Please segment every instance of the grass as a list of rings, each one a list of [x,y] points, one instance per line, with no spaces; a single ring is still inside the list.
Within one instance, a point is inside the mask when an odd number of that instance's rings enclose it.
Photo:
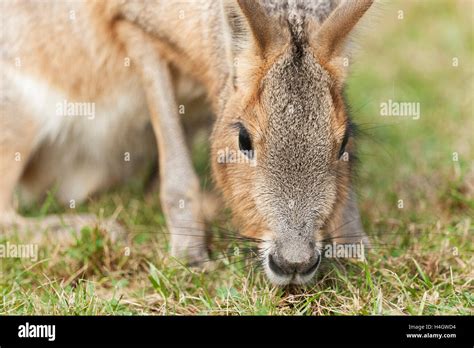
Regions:
[[[380,6],[368,28],[360,38],[360,49],[348,83],[348,97],[355,121],[360,124],[360,164],[357,185],[364,226],[373,243],[366,262],[326,263],[315,285],[304,287],[277,288],[269,284],[261,271],[246,260],[245,247],[239,243],[226,241],[220,231],[221,227],[229,228],[229,212],[223,210],[209,228],[214,232],[213,256],[213,272],[201,272],[188,268],[170,257],[165,223],[158,200],[147,198],[142,180],[136,180],[119,189],[91,199],[75,210],[108,216],[119,210],[119,219],[131,233],[128,241],[112,242],[104,232],[92,226],[77,232],[74,242],[68,247],[55,244],[46,231],[39,245],[40,256],[36,262],[12,258],[1,259],[0,314],[110,315],[145,314],[241,314],[273,315],[474,314],[473,276],[474,252],[473,241],[474,183],[473,142],[474,116],[472,100],[473,90],[473,44],[472,1],[397,1]],[[420,102],[421,118],[380,117],[380,103],[388,100]],[[56,203],[51,194],[42,204],[22,209],[26,216],[38,216],[69,211]],[[193,147],[194,159],[204,185],[209,186],[207,143],[200,143]],[[453,57],[458,57],[459,66],[453,66]],[[403,19],[398,19],[399,10],[403,10]],[[453,153],[457,153],[458,161],[453,161]]]

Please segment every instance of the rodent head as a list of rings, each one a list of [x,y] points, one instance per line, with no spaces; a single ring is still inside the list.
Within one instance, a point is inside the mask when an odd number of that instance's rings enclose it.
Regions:
[[[232,20],[242,20],[230,31],[241,40],[246,40],[245,47],[232,55],[238,62],[228,88],[223,94],[222,111],[215,126],[212,141],[212,163],[214,176],[232,210],[238,227],[244,235],[262,239],[261,248],[265,270],[270,280],[276,284],[305,283],[312,279],[321,260],[319,239],[326,233],[331,221],[340,219],[343,204],[347,199],[350,183],[352,150],[351,125],[346,113],[342,95],[343,74],[340,67],[340,43],[331,41],[345,38],[331,38],[332,31],[323,25],[315,27],[313,22],[297,21],[284,25],[265,15],[263,9],[255,1],[239,1],[237,7],[228,2],[225,9]],[[340,7],[325,21],[338,30],[342,24],[333,19]],[[236,34],[232,30],[245,31]],[[341,13],[348,14],[347,8]]]

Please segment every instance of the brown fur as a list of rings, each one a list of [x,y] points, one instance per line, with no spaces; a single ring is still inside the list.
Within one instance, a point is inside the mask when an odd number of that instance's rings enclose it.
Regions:
[[[233,211],[235,222],[244,235],[263,239],[262,250],[265,261],[272,255],[283,268],[295,269],[295,277],[280,279],[265,268],[274,283],[305,282],[310,278],[299,274],[315,261],[318,240],[326,234],[362,232],[350,182],[352,163],[338,160],[338,152],[349,122],[342,95],[345,70],[339,62],[347,36],[372,1],[341,3],[331,0],[319,5],[304,0],[286,0],[282,2],[239,0],[173,2],[169,1],[111,0],[72,4],[29,2],[5,6],[8,11],[8,20],[2,40],[2,71],[9,82],[29,85],[28,77],[45,84],[50,100],[56,92],[74,101],[93,101],[105,110],[100,116],[103,129],[61,119],[59,129],[39,111],[21,110],[22,91],[6,85],[1,88],[9,93],[1,102],[8,117],[2,120],[2,128],[11,130],[12,136],[0,135],[3,157],[0,168],[8,171],[6,186],[14,187],[21,178],[25,186],[38,193],[44,192],[55,180],[62,180],[60,191],[64,201],[77,194],[81,199],[111,184],[123,180],[140,167],[140,162],[153,155],[152,125],[159,153],[162,203],[171,235],[173,254],[198,262],[205,259],[199,184],[192,167],[177,109],[177,100],[184,97],[176,87],[181,78],[202,85],[217,117],[213,130],[211,162],[215,181]],[[226,147],[239,153],[239,128],[246,127],[258,157],[255,167],[244,163],[216,163],[218,152]],[[1,187],[0,208],[7,212],[11,199],[12,189]],[[129,148],[137,160],[129,168],[116,159]],[[10,164],[14,151],[21,151],[25,160],[15,167]],[[16,71],[12,64],[16,57],[21,57],[23,65]],[[85,136],[94,130],[99,133],[95,140],[86,140]],[[66,14],[72,9],[77,17],[72,23]],[[186,202],[186,210],[180,210],[177,206],[178,201]],[[353,152],[353,141],[349,140],[347,151]],[[125,59],[131,59],[131,67],[124,68]],[[91,151],[91,142],[102,145]],[[194,236],[183,238],[183,229]],[[122,110],[113,108],[123,100]],[[57,166],[62,176],[50,169]],[[69,152],[65,154],[61,135]],[[31,140],[22,142],[20,135]],[[354,223],[346,220],[355,215]]]

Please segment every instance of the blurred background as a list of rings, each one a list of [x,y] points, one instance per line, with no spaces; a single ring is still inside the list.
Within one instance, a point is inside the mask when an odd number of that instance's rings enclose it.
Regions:
[[[474,128],[473,30],[474,20],[473,1],[404,1],[382,2],[374,13],[373,29],[365,30],[360,44],[361,48],[348,83],[348,94],[355,121],[368,133],[360,135],[360,158],[361,203],[367,218],[372,219],[374,213],[381,217],[397,213],[397,201],[403,198],[405,209],[401,216],[412,219],[437,218],[441,215],[449,218],[456,208],[466,207],[472,217],[474,186],[473,138]],[[411,117],[383,117],[380,113],[380,104],[389,100],[420,103],[420,118],[415,120]]]

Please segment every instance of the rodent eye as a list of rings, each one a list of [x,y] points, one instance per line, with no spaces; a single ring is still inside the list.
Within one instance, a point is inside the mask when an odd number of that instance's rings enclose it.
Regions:
[[[253,156],[253,150],[252,143],[250,135],[246,129],[243,125],[239,123],[239,148],[244,154],[250,158],[254,157]]]
[[[350,136],[349,131],[346,131],[342,142],[341,145],[338,156],[339,160],[345,152],[345,149]]]

